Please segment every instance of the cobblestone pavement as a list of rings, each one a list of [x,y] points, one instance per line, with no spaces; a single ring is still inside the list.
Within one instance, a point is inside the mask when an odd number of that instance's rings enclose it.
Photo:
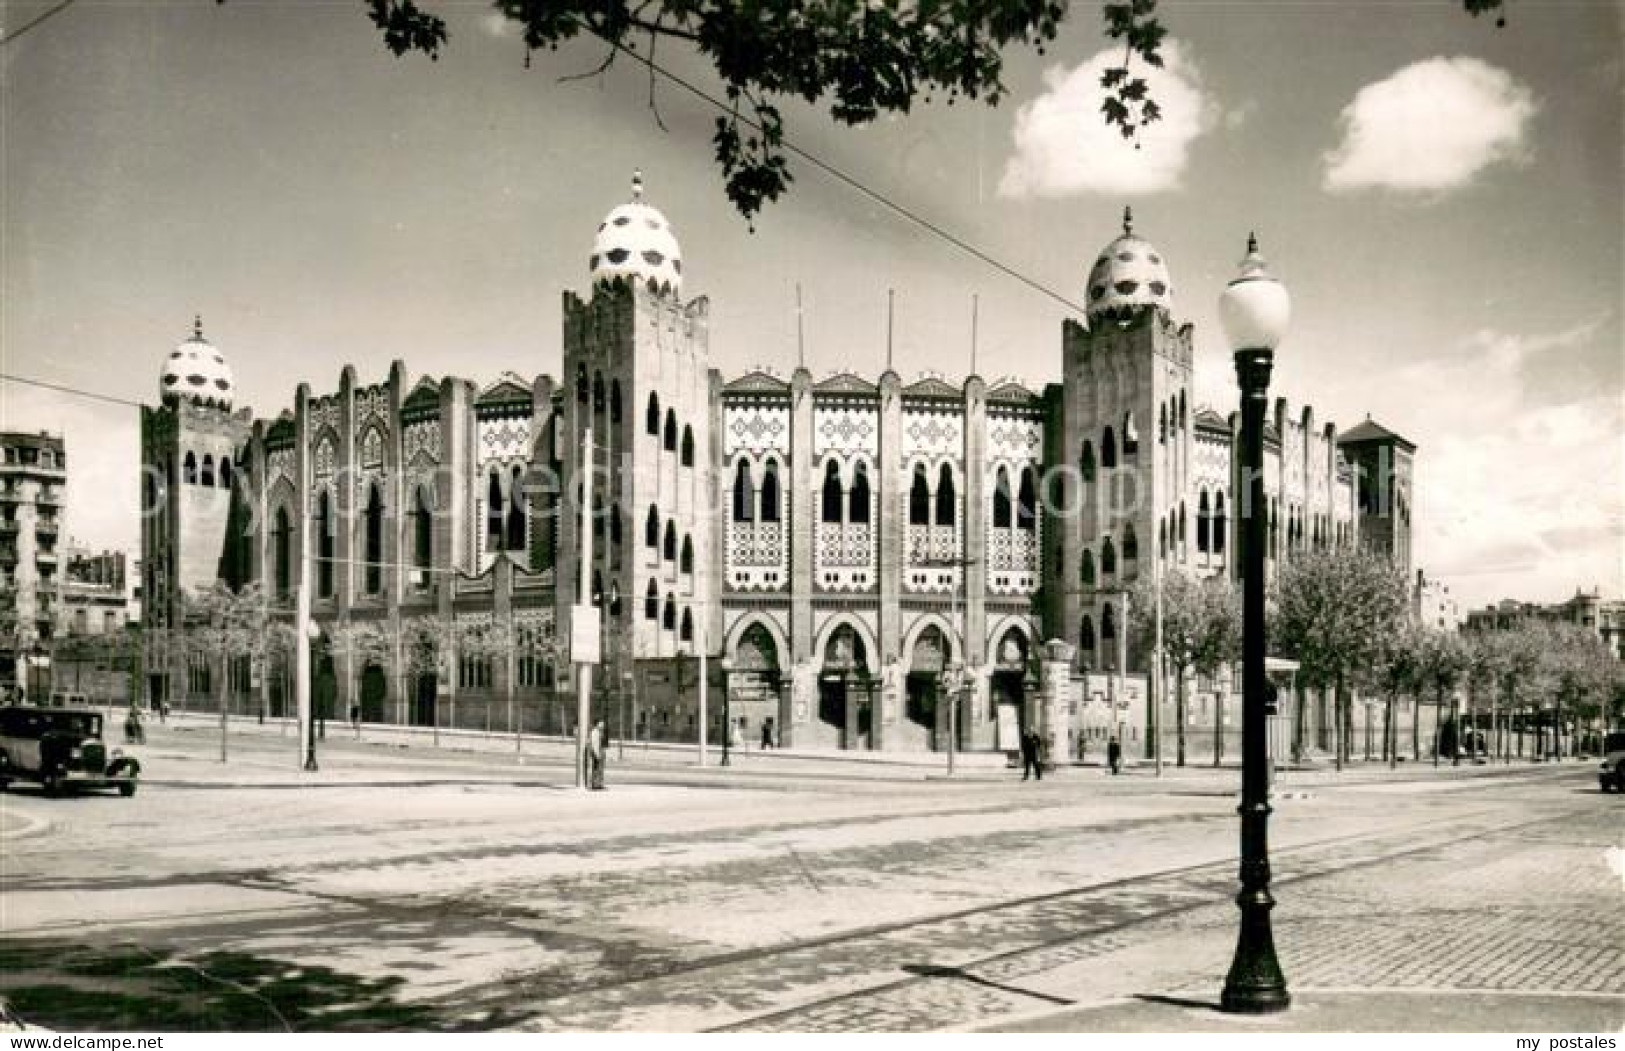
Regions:
[[[149,786],[137,799],[5,797],[0,810],[50,820],[50,833],[9,844],[0,862],[0,992],[29,1020],[65,1028],[957,1029],[1134,992],[1207,988],[1224,969],[1232,943],[1236,821],[1228,790],[1073,774],[1040,785],[783,778],[770,786],[725,779],[726,790],[660,782],[589,794],[503,783],[384,787],[360,784],[307,792]],[[1494,983],[1619,992],[1617,885],[1597,882],[1613,801],[1581,789],[1586,771],[1577,767],[1475,782],[1329,783],[1280,803],[1276,821],[1279,942],[1294,984]],[[1538,929],[1556,894],[1564,926]]]

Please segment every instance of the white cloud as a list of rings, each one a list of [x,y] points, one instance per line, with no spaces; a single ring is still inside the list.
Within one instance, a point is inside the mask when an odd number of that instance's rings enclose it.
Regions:
[[[1605,318],[1596,318],[1550,333],[1522,334],[1483,330],[1466,338],[1452,353],[1405,367],[1381,381],[1392,404],[1394,391],[1414,392],[1419,402],[1407,417],[1425,421],[1411,437],[1419,443],[1416,494],[1418,555],[1428,570],[1452,583],[1456,595],[1476,604],[1506,596],[1547,599],[1596,584],[1613,593],[1621,586],[1619,551],[1625,523],[1621,510],[1621,478],[1625,476],[1619,436],[1625,428],[1617,377],[1577,396],[1539,401],[1527,380],[1532,371],[1574,366],[1595,356],[1612,333]]]
[[[1412,192],[1444,191],[1466,185],[1484,168],[1498,162],[1525,159],[1527,128],[1538,107],[1530,90],[1507,73],[1471,57],[1434,57],[1401,69],[1388,78],[1362,87],[1341,114],[1343,141],[1326,156],[1325,189],[1338,192],[1377,187]]]
[[[501,38],[516,36],[518,32],[518,23],[499,12],[490,12],[480,17],[480,25],[483,32],[492,37]]]
[[[1218,106],[1204,93],[1197,70],[1176,43],[1164,45],[1165,67],[1158,69],[1136,64],[1132,75],[1143,76],[1162,114],[1161,119],[1140,129],[1136,138],[1140,148],[1103,120],[1101,105],[1105,93],[1099,82],[1103,70],[1122,62],[1122,49],[1106,49],[1070,71],[1058,66],[1045,72],[1046,93],[1024,104],[1015,115],[1014,153],[1008,160],[997,191],[1002,198],[1059,197],[1091,192],[1116,195],[1150,194],[1179,187],[1192,142],[1215,124]]]

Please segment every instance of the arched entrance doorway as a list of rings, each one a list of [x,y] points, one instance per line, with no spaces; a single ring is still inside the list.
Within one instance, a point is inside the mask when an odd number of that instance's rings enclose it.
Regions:
[[[388,689],[386,673],[382,667],[375,663],[369,663],[362,672],[360,686],[360,705],[362,722],[379,723],[386,721],[385,709]]]
[[[744,725],[740,735],[746,745],[759,745],[765,739],[776,746],[780,741],[780,703],[781,671],[777,646],[770,632],[758,622],[743,633],[735,647],[728,676],[729,717],[738,725]]]
[[[1007,751],[1019,750],[1020,736],[1026,725],[1026,707],[1025,703],[1028,655],[1028,642],[1025,634],[1012,626],[1002,636],[995,651],[995,663],[990,679],[990,715],[994,718],[997,731],[997,748]]]
[[[870,748],[872,725],[873,681],[865,645],[860,635],[849,625],[841,625],[831,635],[825,647],[823,665],[819,681],[819,721],[838,733],[842,749]]]
[[[917,637],[912,648],[906,685],[905,717],[912,736],[916,736],[935,751],[945,751],[948,746],[948,701],[942,692],[942,676],[950,661],[950,648],[944,633],[934,624],[923,629]]]

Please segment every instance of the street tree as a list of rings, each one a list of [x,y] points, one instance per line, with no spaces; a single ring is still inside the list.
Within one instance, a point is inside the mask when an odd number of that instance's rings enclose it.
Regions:
[[[595,38],[605,50],[599,67],[569,80],[604,72],[622,55],[649,70],[648,105],[657,124],[660,120],[656,99],[657,45],[697,52],[720,81],[722,115],[716,117],[712,145],[728,198],[748,221],[787,190],[792,179],[782,106],[789,99],[824,108],[839,125],[859,126],[887,114],[904,114],[941,94],[951,106],[961,97],[997,106],[1006,94],[1005,61],[1007,49],[1030,49],[1042,56],[1069,12],[1067,5],[1051,0],[988,0],[973,5],[929,0],[784,0],[747,4],[682,0],[494,0],[495,11],[518,25],[527,52],[554,49],[577,38]],[[1162,116],[1142,71],[1163,65],[1163,45],[1169,31],[1156,0],[1102,3],[1103,33],[1123,48],[1122,61],[1103,70],[1101,120],[1130,140]],[[436,60],[449,40],[446,21],[418,0],[364,0],[368,15],[390,51],[399,56],[417,52]],[[1502,10],[1506,0],[1460,0],[1473,16]]]
[[[1396,710],[1399,697],[1403,695],[1413,696],[1419,685],[1424,640],[1423,628],[1411,621],[1404,621],[1384,639],[1362,684],[1376,690],[1384,701],[1382,758],[1392,767],[1398,766],[1398,746]]]
[[[251,664],[265,652],[271,615],[267,596],[257,582],[235,589],[221,580],[211,586],[184,594],[183,603],[186,644],[188,650],[202,655],[208,663],[217,693],[220,721],[220,762],[228,760],[228,702],[233,658],[247,657]]]
[[[1229,663],[1240,659],[1241,642],[1239,593],[1223,576],[1199,579],[1175,570],[1161,577],[1161,636],[1163,665],[1173,675],[1177,747],[1176,764],[1182,768],[1186,762],[1186,678],[1192,672],[1210,676]],[[1136,585],[1129,604],[1137,647],[1152,648],[1156,635],[1157,582],[1143,577]]]
[[[1306,685],[1334,690],[1335,760],[1338,770],[1348,758],[1350,721],[1348,687],[1357,676],[1376,663],[1388,638],[1401,628],[1408,614],[1409,600],[1405,577],[1387,560],[1359,549],[1342,548],[1296,552],[1278,570],[1274,590],[1275,622],[1269,627],[1272,641],[1301,664],[1299,674]],[[1303,714],[1299,705],[1297,739],[1301,740]]]
[[[1449,747],[1454,763],[1459,763],[1459,716],[1454,707],[1457,687],[1461,684],[1469,669],[1470,655],[1467,645],[1458,633],[1427,628],[1421,650],[1421,680],[1425,688],[1432,690],[1435,707],[1433,751],[1433,764],[1438,767],[1446,736],[1441,727],[1442,711],[1448,697],[1452,707]],[[1420,722],[1420,705],[1415,722]]]

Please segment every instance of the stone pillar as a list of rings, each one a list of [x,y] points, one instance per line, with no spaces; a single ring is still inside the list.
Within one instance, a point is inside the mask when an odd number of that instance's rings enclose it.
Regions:
[[[812,379],[809,370],[801,366],[791,375],[790,452],[785,468],[784,498],[789,504],[790,552],[790,615],[787,633],[789,652],[783,657],[788,678],[786,715],[780,722],[781,744],[793,748],[799,731],[815,714],[818,702],[818,671],[822,656],[815,653],[816,635],[812,603],[814,584],[814,536],[817,492]]]
[[[879,529],[878,564],[879,611],[878,616],[878,668],[883,686],[876,693],[871,723],[871,746],[878,751],[888,746],[901,709],[901,674],[899,662],[902,639],[901,610],[901,577],[904,570],[904,520],[902,508],[903,494],[907,479],[902,462],[902,420],[901,379],[889,368],[879,379],[880,400],[876,491],[879,501],[878,513],[872,517]]]
[[[978,564],[963,569],[964,641],[967,668],[982,668],[986,663],[987,637],[985,600],[988,568],[986,494],[986,389],[982,378],[974,375],[966,380],[964,387],[964,540],[963,551],[966,557],[979,559]],[[967,718],[961,720],[961,740],[974,740],[970,733],[987,712],[986,678],[983,674],[976,696],[977,702]]]
[[[1053,639],[1041,646],[1039,698],[1036,724],[1051,766],[1069,761],[1068,735],[1073,685],[1071,679],[1071,669],[1075,648],[1065,641]]]

